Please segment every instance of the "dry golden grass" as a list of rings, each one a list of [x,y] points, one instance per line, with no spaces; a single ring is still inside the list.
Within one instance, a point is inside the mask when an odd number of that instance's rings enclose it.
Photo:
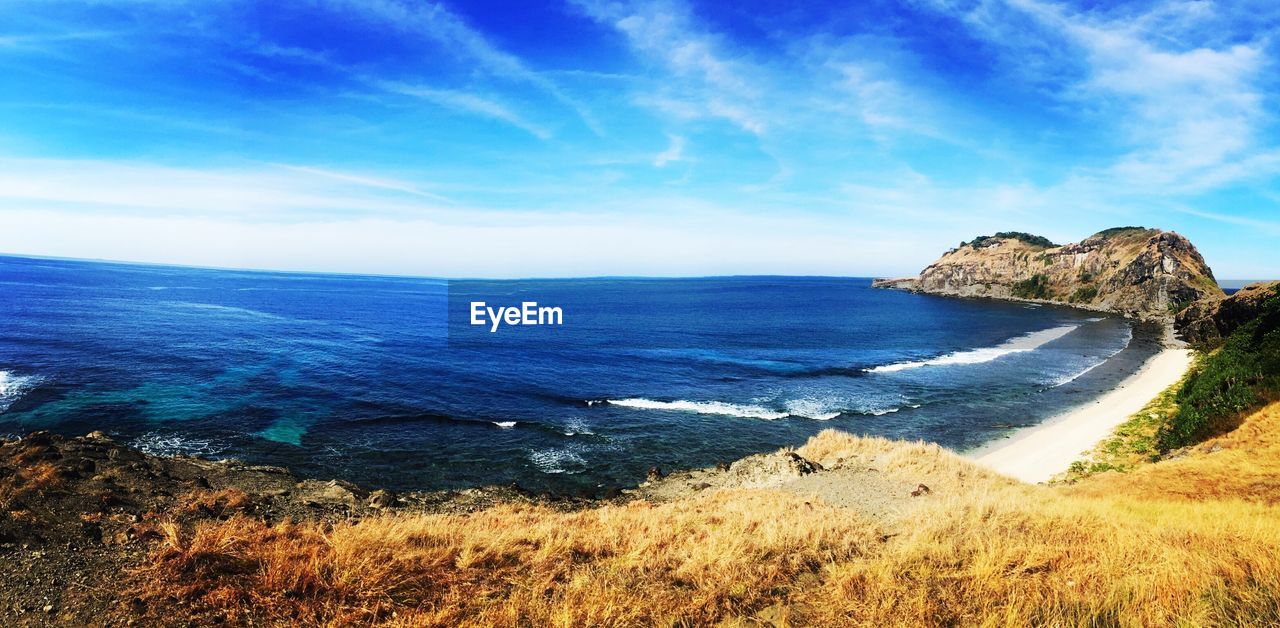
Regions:
[[[856,436],[833,429],[827,429],[812,437],[802,446],[793,450],[800,456],[819,463],[826,468],[834,468],[845,464],[871,466],[882,472],[907,479],[928,478],[935,488],[960,488],[978,485],[985,487],[1016,486],[1017,482],[978,466],[951,451],[936,444],[922,441],[906,442],[871,436]]]
[[[0,479],[0,507],[6,510],[27,500],[41,498],[49,492],[60,488],[65,482],[56,464],[48,461],[39,461],[20,466],[16,471]]]
[[[141,595],[155,602],[172,599],[209,616],[264,623],[431,625],[651,625],[739,623],[754,616],[797,625],[984,625],[995,626],[1280,625],[1280,510],[1275,478],[1280,477],[1280,404],[1253,415],[1238,431],[1205,444],[1184,459],[1155,464],[1128,475],[1103,473],[1071,486],[1025,486],[989,473],[938,447],[824,432],[796,451],[827,466],[864,464],[944,486],[895,522],[871,521],[815,500],[758,489],[703,494],[659,506],[639,502],[566,514],[539,507],[500,507],[469,515],[388,516],[329,527],[311,524],[270,527],[240,516],[187,531],[169,525],[166,542],[138,576]]]
[[[1280,503],[1280,403],[1274,403],[1250,415],[1233,431],[1190,448],[1179,457],[1139,468],[1130,473],[1105,473],[1063,491],[1069,494],[1088,496],[1124,495],[1139,499],[1161,500],[1172,499],[1195,501],[1240,499],[1274,505]]]
[[[219,490],[196,490],[185,495],[179,502],[185,504],[182,510],[188,514],[201,514],[214,517],[223,517],[241,510],[250,502],[249,497],[244,491],[234,488],[228,488]]]
[[[565,514],[539,507],[499,507],[471,515],[388,517],[326,528],[314,525],[267,525],[242,517],[198,527],[192,535],[167,525],[165,545],[142,575],[143,595],[159,601],[167,597],[203,606],[228,619],[244,620],[242,609],[272,621],[338,625],[354,622],[385,622],[435,625],[536,623],[567,626],[609,624],[664,623],[675,618],[701,623],[738,615],[782,597],[825,565],[856,559],[882,543],[875,525],[838,510],[777,493],[742,491],[658,506],[641,502]]]

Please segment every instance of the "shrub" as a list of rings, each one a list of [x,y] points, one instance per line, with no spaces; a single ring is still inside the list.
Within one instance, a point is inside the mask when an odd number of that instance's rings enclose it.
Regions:
[[[1116,227],[1103,230],[1094,235],[1108,238],[1120,235],[1126,235],[1141,232],[1151,231],[1145,227],[1137,226],[1125,226],[1121,227]]]
[[[1043,274],[1037,274],[1026,280],[1015,282],[1012,287],[1012,295],[1018,298],[1039,299],[1046,299],[1050,298],[1048,277]]]
[[[1192,444],[1235,427],[1241,413],[1258,407],[1275,397],[1280,388],[1280,296],[1273,296],[1264,304],[1258,317],[1236,329],[1227,339],[1222,347],[1204,360],[1202,366],[1192,373],[1177,395],[1179,410],[1159,435],[1160,448],[1165,451]]]
[[[1010,231],[1006,232],[998,232],[991,236],[980,236],[969,242],[962,242],[961,247],[968,245],[976,249],[981,247],[993,239],[1016,239],[1034,247],[1047,248],[1051,248],[1057,245],[1045,237],[1023,232]]]
[[[1072,302],[1091,302],[1098,294],[1098,290],[1096,286],[1083,286],[1074,291],[1069,300]]]

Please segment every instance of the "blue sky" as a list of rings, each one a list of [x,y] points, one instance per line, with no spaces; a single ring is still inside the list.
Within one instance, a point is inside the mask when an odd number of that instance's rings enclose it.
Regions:
[[[963,239],[999,230],[1024,230],[1071,242],[1108,226],[1138,224],[1176,230],[1192,238],[1220,278],[1280,277],[1279,5],[1273,2],[1051,2],[1047,0],[927,0],[847,3],[707,2],[426,2],[420,1],[202,2],[106,1],[83,3],[9,1],[0,16],[0,252],[220,266],[447,276],[703,275],[733,273],[883,275],[911,274]]]

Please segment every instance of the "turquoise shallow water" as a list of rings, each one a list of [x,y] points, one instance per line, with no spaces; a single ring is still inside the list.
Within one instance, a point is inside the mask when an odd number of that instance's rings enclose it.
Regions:
[[[1115,384],[1157,350],[1157,332],[1118,318],[1064,308],[926,296],[871,289],[864,278],[759,277],[445,282],[441,280],[228,271],[0,257],[0,433],[47,429],[73,434],[101,429],[156,453],[189,453],[288,466],[307,476],[334,477],[402,489],[517,483],[529,488],[585,492],[635,484],[649,467],[696,467],[800,442],[825,427],[970,448],[1086,400]],[[508,304],[531,300],[563,307],[564,325],[488,331],[468,324],[467,305],[474,300]]]

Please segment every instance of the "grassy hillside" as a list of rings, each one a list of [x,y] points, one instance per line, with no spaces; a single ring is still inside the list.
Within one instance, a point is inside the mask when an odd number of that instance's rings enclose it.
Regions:
[[[1160,431],[1158,438],[1160,448],[1165,451],[1193,444],[1205,438],[1235,428],[1242,414],[1276,398],[1280,390],[1280,294],[1264,302],[1257,317],[1239,327],[1226,338],[1222,346],[1208,355],[1191,374],[1176,395],[1177,411]]]
[[[1173,625],[1273,625],[1280,622],[1280,446],[1280,404],[1250,415],[1241,428],[1176,460],[1151,465],[1131,474],[1104,474],[1070,486],[1027,486],[1000,478],[938,447],[823,432],[795,453],[826,465],[875,466],[879,472],[933,487],[921,497],[900,496],[911,507],[895,518],[867,518],[807,496],[760,489],[696,493],[663,505],[638,502],[566,513],[539,507],[499,507],[470,514],[383,517],[348,523],[269,526],[241,515],[186,530],[172,524],[146,567],[131,575],[138,599],[158,617],[270,623],[428,625],[490,624],[507,625],[742,624],[748,620],[801,625]]]

